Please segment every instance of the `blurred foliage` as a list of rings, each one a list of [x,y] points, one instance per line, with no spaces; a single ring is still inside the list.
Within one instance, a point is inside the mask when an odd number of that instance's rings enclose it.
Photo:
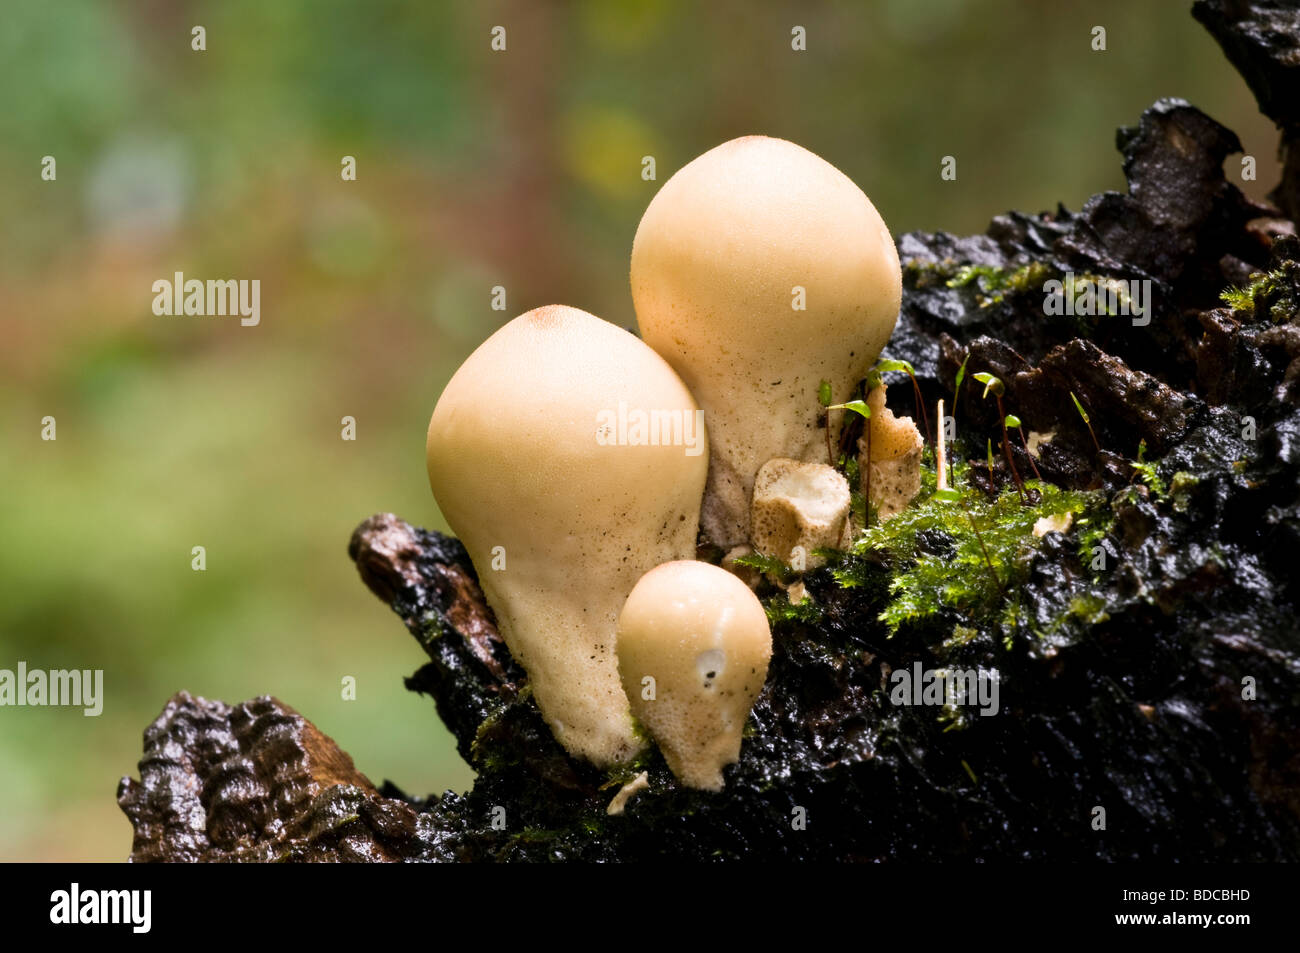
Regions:
[[[0,666],[105,668],[106,711],[96,720],[69,709],[0,709],[0,859],[119,859],[129,851],[130,829],[113,802],[117,777],[135,771],[141,731],[177,688],[231,701],[270,692],[299,708],[355,756],[362,771],[419,793],[465,788],[471,780],[428,701],[403,691],[400,678],[421,664],[419,649],[359,582],[344,550],[353,525],[379,509],[442,528],[423,474],[423,439],[429,413],[450,372],[492,329],[523,310],[560,300],[630,326],[627,262],[638,218],[658,184],[641,180],[642,155],[655,155],[660,183],[695,154],[752,131],[793,139],[829,159],[865,188],[894,230],[981,231],[995,212],[1079,205],[1091,192],[1123,186],[1113,132],[1161,95],[1182,95],[1237,131],[1261,165],[1256,197],[1277,179],[1274,131],[1183,2],[1040,4],[995,0],[692,4],[685,0],[465,3],[224,0],[220,3],[7,0],[0,28],[0,473]],[[243,329],[235,319],[154,317],[152,283],[179,270],[191,277],[261,279],[262,325]],[[808,52],[790,52],[791,25],[808,28]],[[958,157],[958,181],[939,181],[940,157]],[[508,312],[489,310],[489,288],[507,286]],[[492,25],[507,25],[508,51],[489,51]],[[340,181],[341,156],[357,156],[358,182]],[[1090,51],[1092,25],[1107,26],[1108,51]],[[341,416],[357,417],[357,442],[340,440]],[[57,417],[58,441],[40,441],[40,419]],[[207,546],[207,572],[190,570],[192,546]],[[207,52],[189,49],[193,24],[206,26]],[[40,180],[41,156],[57,157],[57,181]],[[358,678],[358,701],[341,701],[342,676]]]

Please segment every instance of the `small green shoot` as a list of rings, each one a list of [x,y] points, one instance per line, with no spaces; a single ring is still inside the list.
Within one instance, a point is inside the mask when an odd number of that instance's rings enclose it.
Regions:
[[[1021,421],[1016,415],[1005,415],[1004,422],[1004,427],[1018,430],[1022,442],[1022,446],[1037,479],[1041,482],[1043,478],[1038,470],[1034,459],[1028,448],[1027,441],[1022,425]]]
[[[1022,502],[1026,499],[1024,484],[1016,467],[1010,451],[1007,429],[1009,418],[1004,409],[1002,399],[1005,393],[1005,386],[999,378],[989,372],[981,372],[974,375],[975,379],[986,385],[982,396],[986,399],[990,392],[994,395],[997,403],[1002,432],[1002,448]],[[992,480],[992,468],[990,459],[990,483]]]
[[[869,406],[863,400],[855,400],[849,402],[827,406],[826,410],[844,410],[853,412],[858,414],[865,419],[869,419],[871,415]]]
[[[1074,392],[1070,390],[1070,396],[1080,416],[1083,420],[1091,436],[1098,454],[1101,454],[1101,448],[1094,430],[1091,424],[1089,416]]]
[[[1145,461],[1145,455],[1147,451],[1146,440],[1142,439],[1139,444],[1137,461],[1129,464],[1146,485],[1157,501],[1162,501],[1167,498],[1167,489],[1163,481],[1158,475],[1156,463]]]
[[[969,351],[963,360],[956,375],[954,389],[954,393],[952,409],[954,418],[955,418],[959,394],[965,375],[967,363],[969,359]]]
[[[998,397],[1002,396],[1005,391],[1003,382],[996,376],[988,372],[974,373],[973,378],[979,382],[985,384],[985,388],[982,397],[986,399],[991,390]]]

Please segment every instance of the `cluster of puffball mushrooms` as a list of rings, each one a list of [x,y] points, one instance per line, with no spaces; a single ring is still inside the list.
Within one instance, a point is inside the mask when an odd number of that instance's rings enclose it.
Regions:
[[[850,400],[892,332],[900,306],[901,272],[893,239],[871,201],[849,178],[818,156],[788,141],[751,135],[724,143],[685,165],[656,194],[640,222],[631,255],[631,287],[640,337],[578,309],[553,304],[516,317],[485,341],[452,376],[433,413],[427,437],[428,478],[443,516],[467,549],[503,638],[528,675],[535,701],[554,735],[569,753],[607,768],[636,759],[652,736],[678,780],[696,789],[721,790],[724,766],[738,761],[744,725],[765,681],[773,642],[765,610],[733,560],[752,551],[779,558],[797,569],[811,568],[814,549],[843,545],[853,532],[848,481],[827,459],[828,433],[838,437],[846,415],[821,407],[827,381],[834,400]],[[896,418],[884,407],[883,384],[869,393],[868,438],[858,443],[864,491],[882,518],[898,511],[918,492],[922,439],[910,418]],[[722,567],[695,559],[700,537],[726,551]]]

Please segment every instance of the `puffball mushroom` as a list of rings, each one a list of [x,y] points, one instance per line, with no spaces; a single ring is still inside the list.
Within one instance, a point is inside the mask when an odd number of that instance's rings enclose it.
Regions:
[[[633,334],[578,309],[554,305],[531,311],[506,324],[473,352],[448,383],[432,415],[426,444],[430,487],[447,522],[466,547],[506,645],[527,672],[540,712],[566,750],[602,766],[629,759],[642,749],[617,672],[614,642],[618,614],[638,578],[656,565],[694,555],[700,502],[707,471],[707,444],[697,403],[672,368]]]
[[[633,711],[655,739],[673,773],[687,786],[717,791],[723,788],[722,767],[738,761],[744,724],[766,678],[772,647],[770,629],[762,604],[742,581],[719,567],[697,561],[674,561],[651,570],[635,585],[619,616],[617,642],[619,674]]]
[[[751,495],[756,472],[770,458],[825,461],[825,435],[820,429],[819,383],[829,381],[834,401],[848,400],[894,330],[901,298],[901,273],[894,241],[871,201],[849,178],[818,156],[789,141],[752,135],[724,143],[683,166],[655,195],[639,224],[631,257],[631,288],[642,338],[677,370],[704,410],[712,444],[702,528],[724,550],[749,541]],[[837,413],[827,424],[837,433],[842,424]]]

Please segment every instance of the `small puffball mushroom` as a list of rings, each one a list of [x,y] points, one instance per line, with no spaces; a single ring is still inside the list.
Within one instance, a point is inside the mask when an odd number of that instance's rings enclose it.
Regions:
[[[700,502],[706,477],[707,446],[696,402],[671,367],[633,334],[578,309],[554,305],[526,313],[504,326],[473,352],[448,383],[432,415],[426,444],[429,481],[444,518],[466,547],[507,647],[527,672],[537,705],[556,737],[568,751],[602,766],[628,759],[642,748],[618,677],[614,640],[618,613],[637,580],[655,565],[694,555]]]
[[[825,459],[826,440],[818,398],[820,381],[828,381],[834,401],[848,400],[892,333],[900,306],[901,272],[893,239],[871,201],[849,178],[818,156],[789,141],[750,135],[718,146],[681,168],[655,195],[639,224],[631,256],[631,288],[642,338],[674,366],[705,411],[711,446],[709,479],[702,511],[702,529],[723,550],[748,542],[752,484],[760,466],[776,456],[800,460]],[[830,414],[833,438],[842,427],[842,414]]]
[[[851,496],[848,482],[840,472],[825,464],[800,462],[782,457],[767,461],[760,469],[754,482],[751,528],[755,549],[764,555],[777,557],[797,571],[816,568],[825,562],[812,555],[816,549],[843,547],[851,505]]]
[[[709,563],[676,560],[651,570],[635,585],[619,617],[617,644],[619,673],[634,713],[656,740],[672,772],[687,786],[717,791],[723,788],[722,767],[738,761],[743,727],[766,678],[772,647],[770,630],[764,609],[754,593],[734,575]]]
[[[912,418],[895,416],[885,405],[885,385],[872,388],[867,397],[867,404],[870,410],[869,426],[870,440],[864,437],[859,440],[859,463],[862,491],[876,508],[879,519],[886,520],[904,509],[919,492],[921,487],[920,467],[924,442]]]

